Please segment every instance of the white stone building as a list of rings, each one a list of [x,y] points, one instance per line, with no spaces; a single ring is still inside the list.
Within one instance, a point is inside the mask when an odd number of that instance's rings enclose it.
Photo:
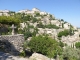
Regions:
[[[45,12],[40,12],[40,15],[47,15],[47,13]]]
[[[32,11],[36,12],[40,12],[40,10],[36,8],[33,8]]]
[[[2,14],[4,13],[0,13],[0,16],[4,15]]]
[[[62,23],[58,20],[51,20],[51,24],[53,24],[59,27],[62,27]]]
[[[0,10],[0,16],[4,15],[5,16],[10,16],[9,13],[11,11],[7,10]]]
[[[70,29],[70,23],[65,23],[64,25],[64,29]]]

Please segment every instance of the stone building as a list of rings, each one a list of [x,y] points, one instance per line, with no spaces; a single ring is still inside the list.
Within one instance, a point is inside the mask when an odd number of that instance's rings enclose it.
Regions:
[[[11,11],[7,10],[0,10],[0,16],[4,15],[5,16],[10,16],[9,13]]]

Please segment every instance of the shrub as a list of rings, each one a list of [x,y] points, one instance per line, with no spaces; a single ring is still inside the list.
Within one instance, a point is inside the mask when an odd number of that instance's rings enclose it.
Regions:
[[[39,22],[39,24],[37,24],[37,27],[40,28],[45,28],[43,24],[41,23],[43,22]]]
[[[26,56],[25,51],[22,51],[19,56],[25,57]]]
[[[42,36],[40,35],[36,37],[32,37],[31,41],[29,42],[29,46],[32,52],[35,52],[40,53],[44,55],[47,55],[49,57],[55,57],[57,53],[60,54],[61,54],[62,49],[61,48],[56,40],[53,39],[48,37],[49,36]]]
[[[35,16],[40,16],[40,13],[39,12],[35,12]]]
[[[45,28],[50,28],[59,29],[59,27],[53,24],[54,25],[50,24],[49,25],[45,25]]]
[[[32,37],[32,33],[30,31],[26,31],[25,33],[24,31],[24,36],[26,40],[28,37]]]
[[[75,46],[77,47],[75,48],[80,48],[80,42],[76,42]]]
[[[21,21],[17,18],[15,18],[8,16],[10,17],[4,16],[0,16],[0,23],[3,24],[11,25],[14,24],[18,25],[20,22]]]
[[[66,30],[62,31],[58,33],[58,37],[67,36],[70,34],[69,31],[70,30]]]
[[[36,18],[32,18],[32,23],[34,23],[38,21],[38,19]]]
[[[63,51],[62,56],[63,54],[63,59],[66,60],[80,60],[80,50],[79,49],[69,48],[71,47],[66,47]]]
[[[60,41],[59,44],[61,47],[64,47],[64,43]]]

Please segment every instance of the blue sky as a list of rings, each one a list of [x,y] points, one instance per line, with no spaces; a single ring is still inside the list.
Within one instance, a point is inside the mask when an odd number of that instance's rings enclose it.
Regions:
[[[55,17],[61,19],[63,19],[68,22],[75,26],[80,27],[80,0],[0,0],[0,10],[5,10],[6,9],[14,11],[18,11],[24,9],[30,9],[30,10],[35,7],[41,10],[41,11],[45,11],[51,13],[52,15],[53,13]]]

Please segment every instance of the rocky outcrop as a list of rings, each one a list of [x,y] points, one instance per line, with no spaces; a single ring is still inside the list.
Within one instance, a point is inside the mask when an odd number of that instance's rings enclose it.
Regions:
[[[54,60],[56,59],[51,59],[41,54],[35,53],[33,53],[31,57],[30,56],[29,60]]]

